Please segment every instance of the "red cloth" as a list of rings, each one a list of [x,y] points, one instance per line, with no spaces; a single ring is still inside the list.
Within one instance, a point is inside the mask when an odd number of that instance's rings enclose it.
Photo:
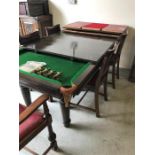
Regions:
[[[101,29],[109,25],[110,24],[106,24],[96,23],[92,23],[84,26],[82,27],[91,28],[97,28]]]
[[[39,112],[34,112],[32,115],[21,124],[19,126],[19,137],[20,141],[22,139],[37,127],[43,120],[43,114]],[[19,105],[19,113],[23,112],[26,108],[26,107],[20,104]]]

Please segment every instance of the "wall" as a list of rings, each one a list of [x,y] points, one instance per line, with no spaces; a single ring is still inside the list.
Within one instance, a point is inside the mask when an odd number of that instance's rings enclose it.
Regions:
[[[122,52],[120,63],[120,67],[125,68],[130,68],[134,55],[134,42],[135,34],[134,36],[135,30],[135,25],[134,8],[134,0],[76,0],[79,2],[75,5],[71,4],[69,4],[68,0],[49,0],[49,6],[50,12],[54,14],[53,15],[54,24],[58,24],[58,23],[62,26],[69,23],[77,21],[99,22],[101,22],[115,24],[120,24],[129,26],[129,33],[124,46]]]

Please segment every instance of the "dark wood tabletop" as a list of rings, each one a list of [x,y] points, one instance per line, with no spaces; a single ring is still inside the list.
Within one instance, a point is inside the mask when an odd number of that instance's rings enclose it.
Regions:
[[[107,38],[92,36],[81,35],[77,34],[73,34],[61,32],[58,33],[54,34],[53,34],[34,43],[26,46],[28,48],[32,49],[36,49],[36,51],[48,52],[49,53],[54,53],[58,55],[67,56],[65,57],[75,58],[79,59],[84,60],[95,62],[99,61],[100,58],[106,53],[109,48],[111,48],[114,43],[115,39]]]
[[[87,82],[91,79],[93,75],[96,71],[96,68],[100,67],[100,63],[102,59],[107,52],[108,49],[112,47],[116,40],[116,39],[107,38],[96,36],[92,36],[77,34],[75,34],[60,32],[51,35],[45,38],[40,39],[40,40],[25,46],[28,49],[32,49],[36,52],[39,52],[52,54],[59,55],[72,59],[79,59],[79,61],[83,60],[82,61],[92,62],[96,65],[91,65],[95,67],[88,73],[85,74],[88,75],[79,81],[81,81],[75,91],[73,95],[75,95],[79,93]],[[66,96],[62,96],[62,90],[61,93],[59,87],[55,86],[52,86],[45,82],[40,81],[37,79],[33,79],[29,77],[26,77],[20,74],[20,83],[21,91],[25,100],[25,103],[31,103],[31,100],[29,88],[40,91],[40,92],[47,93],[52,96],[61,99],[61,107],[64,125],[68,127],[70,123],[70,110],[68,106],[66,107],[65,101]],[[71,88],[67,88],[65,89],[69,89]]]

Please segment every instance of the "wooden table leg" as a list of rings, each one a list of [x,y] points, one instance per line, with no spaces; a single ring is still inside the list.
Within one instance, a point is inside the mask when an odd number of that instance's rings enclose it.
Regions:
[[[71,120],[70,117],[70,107],[65,107],[65,103],[62,101],[60,104],[62,113],[63,121],[65,127],[69,127],[70,125]]]
[[[28,88],[21,86],[20,85],[21,92],[25,102],[27,106],[31,104],[31,97],[30,93],[29,88]]]

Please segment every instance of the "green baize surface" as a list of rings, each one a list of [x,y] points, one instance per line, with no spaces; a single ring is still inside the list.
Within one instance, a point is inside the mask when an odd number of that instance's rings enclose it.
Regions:
[[[46,67],[56,71],[58,72],[62,72],[63,73],[59,80],[56,80],[45,77],[34,73],[30,73],[20,70],[20,72],[40,79],[45,80],[52,83],[58,84],[62,86],[71,86],[74,82],[85,70],[90,65],[89,63],[79,62],[74,61],[57,56],[44,54],[32,52],[33,51],[26,51],[28,50],[21,52],[19,59],[19,64],[20,66],[24,64],[28,61],[36,61],[48,63]]]

